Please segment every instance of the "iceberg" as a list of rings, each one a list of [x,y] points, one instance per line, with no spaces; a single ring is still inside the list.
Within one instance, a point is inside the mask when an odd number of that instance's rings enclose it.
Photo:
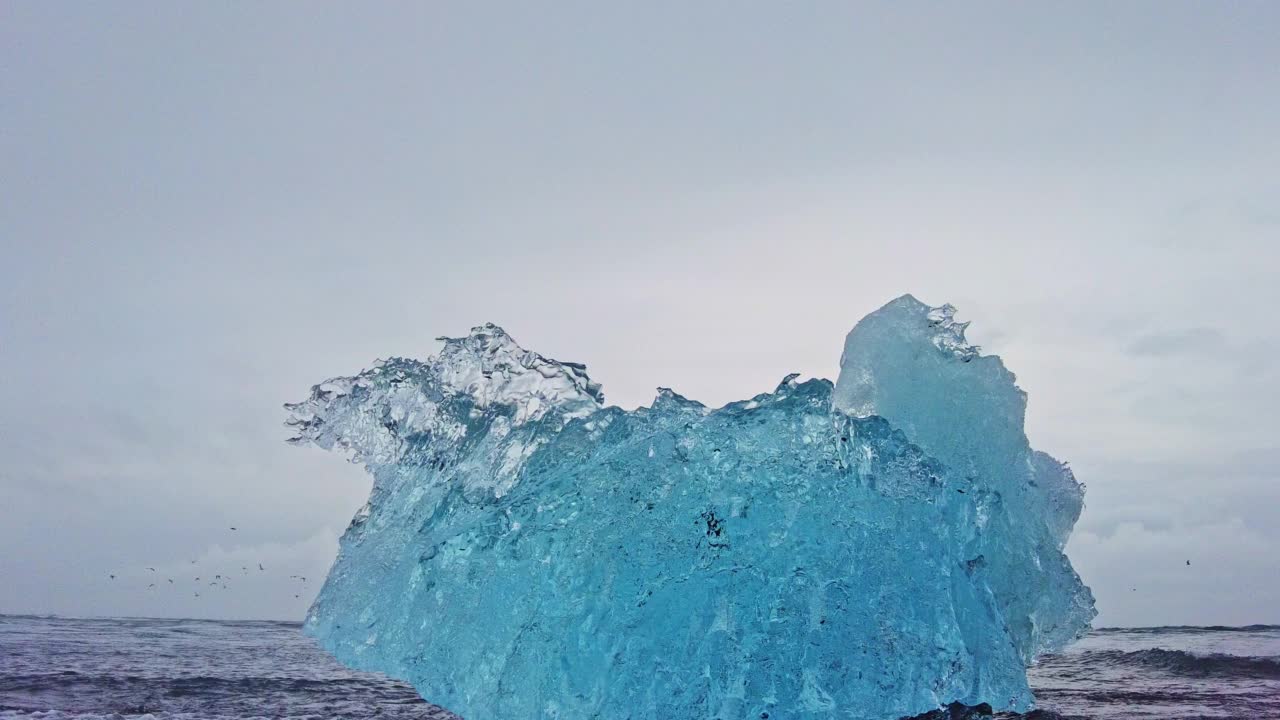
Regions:
[[[471,720],[584,719],[900,718],[968,705],[1023,712],[1034,706],[1025,671],[1039,655],[1058,650],[1088,630],[1094,602],[1063,551],[1083,504],[1083,489],[1066,465],[1030,447],[1023,429],[1026,398],[1000,360],[969,344],[951,306],[932,307],[904,295],[863,319],[847,336],[838,381],[787,376],[774,391],[713,409],[664,387],[650,406],[628,411],[609,406],[581,364],[558,362],[522,348],[495,324],[477,327],[426,362],[394,357],[356,375],[321,382],[304,401],[286,406],[294,442],[343,451],[373,474],[371,495],[342,537],[339,555],[306,619],[305,629],[344,664],[406,680],[426,699]]]

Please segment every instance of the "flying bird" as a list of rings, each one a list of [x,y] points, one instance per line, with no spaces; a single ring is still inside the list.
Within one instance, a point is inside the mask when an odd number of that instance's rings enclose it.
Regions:
[[[147,567],[146,569],[152,572],[156,572],[155,568],[151,567]]]
[[[152,583],[148,585],[148,588],[153,588],[155,587],[155,583]]]
[[[258,563],[258,569],[261,571],[265,570],[264,569],[261,563]]]
[[[174,582],[172,578],[167,578],[168,581],[171,585]]]
[[[1186,560],[1186,565],[1189,566],[1192,564],[1190,562],[1188,558],[1188,560]]]
[[[111,575],[110,573],[109,578],[113,580],[116,578],[116,575],[112,574]]]

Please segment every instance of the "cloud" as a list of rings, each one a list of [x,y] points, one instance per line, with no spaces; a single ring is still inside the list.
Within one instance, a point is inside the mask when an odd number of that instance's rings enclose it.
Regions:
[[[1182,330],[1152,333],[1141,336],[1128,346],[1129,354],[1140,356],[1162,356],[1207,353],[1220,349],[1224,343],[1224,337],[1218,330],[1206,327],[1196,327]]]
[[[244,607],[163,606],[98,584],[103,570],[200,559],[238,526],[237,541],[263,555],[273,543],[332,551],[306,539],[346,522],[367,494],[368,475],[328,454],[284,447],[281,405],[324,377],[356,371],[378,355],[426,356],[437,337],[492,319],[546,355],[586,362],[612,403],[645,404],[662,384],[714,405],[771,388],[789,371],[833,378],[842,337],[859,317],[903,292],[956,304],[1029,392],[1028,428],[1036,445],[1070,460],[1091,491],[1080,527],[1086,579],[1096,582],[1106,615],[1118,587],[1182,538],[1242,560],[1232,573],[1280,587],[1273,564],[1249,551],[1280,522],[1270,444],[1277,436],[1275,233],[1280,102],[1273,92],[1273,8],[1205,24],[1192,8],[1160,15],[1120,9],[1104,42],[1077,42],[1094,20],[1075,13],[1029,11],[1018,23],[994,22],[966,10],[935,26],[885,6],[886,34],[858,8],[781,24],[771,14],[734,13],[733,31],[710,38],[696,28],[727,20],[709,9],[676,24],[660,12],[591,13],[560,23],[528,10],[543,33],[465,9],[355,23],[317,12],[300,19],[210,3],[203,21],[188,12],[64,12],[31,2],[0,28],[3,81],[22,102],[6,109],[0,178],[7,200],[0,224],[0,458],[0,610],[79,613],[238,612],[252,618],[287,611],[267,595]],[[1178,593],[1201,604],[1155,614],[1208,623],[1246,614],[1221,577],[1187,573]],[[1210,104],[1166,78],[1187,76],[1218,88]],[[424,22],[446,30],[426,45],[414,30]],[[642,63],[657,37],[669,62]],[[1232,453],[1258,448],[1249,474]],[[181,42],[195,23],[208,30],[200,43]],[[1183,53],[1190,32],[1205,52]],[[743,54],[745,37],[770,40]],[[161,95],[165,111],[139,113]],[[1161,461],[1135,468],[1126,457]]]
[[[1280,606],[1280,590],[1271,579],[1280,572],[1280,560],[1274,552],[1277,540],[1274,534],[1267,534],[1237,518],[1227,517],[1200,524],[1177,523],[1161,529],[1130,521],[1119,525],[1111,535],[1101,536],[1086,530],[1075,533],[1066,550],[1083,579],[1093,588],[1099,611],[1097,626],[1140,626],[1207,623],[1206,617],[1223,624],[1244,624],[1276,621],[1275,608]]]

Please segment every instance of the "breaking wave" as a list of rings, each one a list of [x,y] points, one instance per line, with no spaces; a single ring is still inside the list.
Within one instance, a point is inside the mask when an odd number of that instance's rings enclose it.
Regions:
[[[1241,626],[1222,626],[1218,625],[1202,626],[1187,626],[1183,625],[1138,627],[1095,627],[1090,632],[1094,634],[1109,634],[1122,633],[1126,635],[1161,635],[1184,634],[1233,633],[1253,633],[1275,631],[1280,631],[1280,625],[1254,624]]]
[[[1084,652],[1081,658],[1087,666],[1104,665],[1112,667],[1130,667],[1192,677],[1280,679],[1280,656],[1240,656],[1214,653],[1210,654],[1200,654],[1179,650],[1155,648],[1131,651],[1107,650]]]

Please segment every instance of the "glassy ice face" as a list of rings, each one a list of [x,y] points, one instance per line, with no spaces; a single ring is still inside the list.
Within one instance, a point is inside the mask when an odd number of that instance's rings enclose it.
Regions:
[[[1024,669],[1037,656],[1079,637],[1094,614],[1092,599],[1061,550],[1082,506],[1083,490],[1063,464],[1030,448],[1023,432],[1025,396],[997,358],[968,345],[950,307],[931,308],[906,295],[862,320],[848,336],[839,381],[785,379],[775,391],[713,410],[663,389],[650,407],[628,412],[608,406],[583,367],[525,351],[497,326],[480,326],[425,362],[394,358],[354,377],[326,380],[290,409],[297,442],[345,449],[375,476],[371,499],[348,527],[336,562],[307,620],[307,629],[344,663],[408,680],[427,699],[471,719],[550,718],[898,718],[958,701],[1023,711],[1032,703]]]

